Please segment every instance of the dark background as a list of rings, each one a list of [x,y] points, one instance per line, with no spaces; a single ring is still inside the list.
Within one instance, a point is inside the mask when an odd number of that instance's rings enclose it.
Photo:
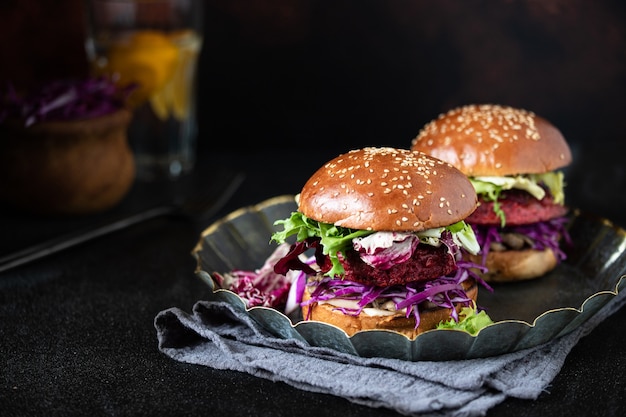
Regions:
[[[575,161],[568,169],[570,194],[582,189],[588,198],[603,200],[595,203],[603,216],[616,216],[615,205],[606,199],[606,189],[616,189],[618,204],[626,198],[626,175],[620,154],[625,132],[626,62],[626,3],[620,0],[585,1],[581,0],[418,1],[304,0],[205,0],[205,38],[199,66],[199,146],[202,153],[215,149],[248,152],[277,148],[301,150],[304,159],[308,148],[324,148],[336,153],[368,145],[407,147],[420,128],[440,113],[458,105],[488,102],[522,107],[540,114],[559,127],[573,148]],[[88,72],[84,46],[83,2],[79,0],[5,0],[0,3],[0,83],[10,82],[23,89],[48,79],[85,76]],[[589,172],[587,160],[606,160],[606,172]],[[287,170],[297,166],[297,161],[285,161]]]
[[[626,100],[626,3],[621,0],[488,0],[428,1],[406,0],[206,0],[205,5],[205,41],[199,65],[199,149],[208,165],[228,165],[246,170],[248,179],[220,214],[274,195],[299,192],[296,187],[309,175],[301,170],[321,165],[320,155],[332,156],[353,148],[371,145],[407,147],[422,125],[453,106],[487,101],[526,108],[550,120],[561,129],[573,149],[574,161],[567,169],[566,197],[571,205],[596,213],[626,227],[626,171],[623,155]],[[398,415],[386,409],[369,409],[330,395],[317,395],[249,375],[189,365],[167,359],[157,351],[152,320],[158,310],[175,305],[188,309],[206,287],[189,276],[194,264],[188,250],[196,243],[199,230],[185,223],[163,219],[113,235],[5,275],[0,293],[7,360],[0,367],[0,376],[8,369],[2,402],[18,415],[85,415],[130,415],[223,414],[242,415],[323,415],[327,409],[344,416]],[[22,89],[52,79],[87,75],[82,0],[0,0],[0,83],[11,82]],[[575,346],[558,376],[536,402],[510,398],[490,411],[489,415],[623,415],[624,308]],[[231,404],[221,395],[242,399]],[[254,173],[267,164],[260,176]],[[267,178],[267,187],[257,186]]]
[[[572,147],[575,161],[568,169],[568,185],[573,202],[579,189],[585,194],[584,206],[610,218],[618,214],[608,206],[595,203],[612,188],[618,203],[626,202],[626,177],[621,152],[626,121],[626,5],[622,0],[585,1],[581,0],[400,1],[336,0],[205,0],[205,41],[199,64],[199,152],[210,152],[214,149],[247,152],[278,148],[301,150],[304,159],[309,148],[328,149],[330,155],[369,145],[407,147],[422,125],[448,109],[462,104],[491,102],[525,108],[543,116],[559,127]],[[85,33],[82,0],[5,0],[0,3],[0,83],[11,82],[23,88],[49,79],[87,75],[87,63],[82,41]],[[606,172],[589,172],[588,163],[606,159]],[[284,161],[286,170],[296,167],[298,161]]]
[[[458,105],[482,102],[506,104],[530,109],[554,122],[573,145],[583,145],[595,140],[619,143],[625,126],[626,60],[626,7],[621,0],[466,1],[246,0],[205,0],[205,41],[200,63],[199,108],[201,146],[239,149],[243,140],[252,148],[279,146],[306,149],[312,146],[335,146],[339,152],[351,147],[367,145],[407,146],[420,127],[441,112]],[[10,81],[22,87],[46,79],[87,74],[82,0],[4,0],[0,5],[0,82]]]

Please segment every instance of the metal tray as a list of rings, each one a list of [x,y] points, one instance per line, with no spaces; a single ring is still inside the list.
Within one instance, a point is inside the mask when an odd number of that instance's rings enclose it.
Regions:
[[[211,290],[209,298],[228,302],[246,312],[261,326],[275,337],[300,339],[314,346],[321,346],[364,357],[381,356],[411,361],[468,359],[500,355],[539,345],[571,332],[595,314],[626,286],[626,231],[599,217],[573,209],[570,230],[573,246],[564,248],[569,258],[553,271],[540,278],[525,282],[493,284],[493,293],[481,288],[478,297],[478,304],[486,310],[495,323],[483,329],[475,336],[457,330],[432,330],[421,334],[413,340],[397,332],[378,330],[361,331],[350,338],[340,329],[324,323],[290,318],[275,309],[260,307],[246,309],[244,301],[231,291],[217,288],[211,274],[239,269],[258,269],[276,247],[269,240],[275,230],[274,221],[288,217],[297,208],[293,195],[285,195],[272,198],[253,206],[241,208],[216,222],[203,231],[192,253],[197,263],[195,274],[208,284]]]

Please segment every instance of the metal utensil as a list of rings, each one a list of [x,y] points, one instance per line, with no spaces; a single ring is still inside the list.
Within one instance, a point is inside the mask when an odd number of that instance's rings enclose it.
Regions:
[[[219,210],[230,198],[241,184],[244,178],[242,173],[233,172],[221,175],[220,179],[208,187],[204,187],[205,192],[194,196],[180,199],[167,204],[158,205],[118,219],[80,229],[36,244],[4,256],[0,257],[0,272],[3,272],[100,237],[158,217],[169,215],[179,215],[197,220],[208,218]]]

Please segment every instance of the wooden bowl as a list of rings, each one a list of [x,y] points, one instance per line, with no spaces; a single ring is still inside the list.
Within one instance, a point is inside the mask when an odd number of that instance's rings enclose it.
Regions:
[[[17,123],[7,122],[0,125],[0,199],[17,208],[40,214],[65,215],[93,213],[103,211],[114,206],[128,193],[135,179],[135,161],[127,139],[127,131],[132,115],[130,111],[122,109],[108,115],[82,120],[43,122],[27,127]]]

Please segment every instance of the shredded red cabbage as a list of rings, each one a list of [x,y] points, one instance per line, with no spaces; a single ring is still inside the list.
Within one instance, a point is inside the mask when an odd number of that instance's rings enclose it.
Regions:
[[[247,307],[261,306],[277,308],[282,308],[286,305],[291,286],[294,279],[293,273],[284,275],[274,272],[274,265],[277,261],[285,256],[289,249],[289,244],[284,244],[278,246],[259,270],[251,271],[237,269],[225,274],[215,273],[213,275],[220,287],[228,289],[240,296],[246,303]]]
[[[419,327],[420,319],[420,303],[429,302],[439,307],[452,309],[451,317],[458,322],[458,315],[454,305],[470,306],[473,302],[462,287],[461,283],[471,277],[490,291],[494,291],[475,271],[485,271],[484,267],[471,262],[461,260],[457,262],[458,269],[450,276],[446,276],[430,281],[418,281],[405,284],[385,287],[378,287],[340,279],[328,277],[309,281],[311,298],[301,304],[306,305],[318,302],[326,302],[333,299],[344,299],[356,301],[358,307],[354,309],[342,307],[336,307],[336,309],[347,315],[359,315],[365,308],[376,300],[389,300],[393,302],[396,310],[406,309],[406,318],[413,316],[416,322],[415,327]]]
[[[124,107],[129,94],[137,86],[133,85],[120,89],[110,78],[100,77],[83,80],[58,80],[44,85],[25,95],[19,95],[11,85],[0,96],[0,124],[5,120],[13,119],[23,121],[26,127],[45,121],[59,121],[91,118],[109,114]]]
[[[248,307],[265,306],[284,310],[287,315],[301,306],[335,299],[354,300],[357,308],[333,306],[338,310],[348,315],[357,315],[376,302],[380,304],[392,301],[396,310],[405,310],[406,317],[414,317],[416,329],[420,323],[420,305],[427,302],[438,307],[451,309],[451,317],[456,321],[460,320],[454,305],[465,307],[473,306],[474,301],[468,296],[462,285],[464,281],[471,278],[490,291],[494,290],[479,276],[479,272],[485,272],[485,267],[462,259],[461,249],[455,242],[450,231],[444,231],[439,239],[442,244],[446,245],[456,264],[456,270],[449,274],[434,280],[412,282],[402,285],[384,286],[373,286],[334,277],[324,276],[323,272],[330,267],[329,257],[323,254],[319,238],[309,238],[291,245],[284,243],[279,246],[259,270],[253,271],[235,270],[225,275],[213,274],[220,286],[236,293],[246,302]],[[391,251],[391,256],[385,255],[385,262],[400,262],[402,257],[395,256],[397,251]],[[309,285],[310,300],[303,301],[305,285]],[[313,251],[312,255],[306,255],[309,250]],[[381,256],[385,251],[376,253]],[[416,245],[408,245],[414,249]],[[310,315],[304,318],[310,319]]]
[[[549,248],[553,250],[559,263],[568,258],[560,246],[560,239],[564,240],[566,244],[571,245],[571,239],[567,227],[570,219],[566,216],[562,216],[550,220],[526,225],[510,226],[503,228],[493,225],[489,226],[483,225],[471,225],[481,249],[484,264],[492,242],[502,242],[501,233],[516,233],[524,235],[530,238],[533,242],[533,249],[542,250]]]

